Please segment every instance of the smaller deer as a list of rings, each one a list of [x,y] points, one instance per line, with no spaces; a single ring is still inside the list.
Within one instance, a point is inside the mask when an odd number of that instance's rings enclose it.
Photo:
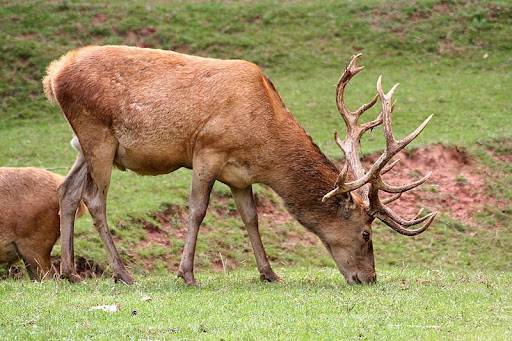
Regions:
[[[0,168],[0,264],[10,265],[21,259],[24,261],[30,280],[41,280],[53,277],[50,254],[54,245],[60,234],[59,223],[59,205],[58,188],[63,181],[64,177],[43,169],[33,168]],[[82,215],[87,208],[82,204],[77,212],[77,217]]]

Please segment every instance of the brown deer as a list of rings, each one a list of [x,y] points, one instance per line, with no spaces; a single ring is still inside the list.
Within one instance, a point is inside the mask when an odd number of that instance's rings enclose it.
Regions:
[[[53,247],[60,234],[59,225],[59,203],[58,188],[65,178],[43,169],[33,168],[0,168],[0,264],[10,265],[21,259],[24,261],[29,277],[33,280],[40,280],[53,277],[50,255]],[[81,205],[76,215],[81,216],[85,211],[85,207]]]
[[[273,85],[256,64],[241,60],[222,60],[197,57],[169,51],[120,46],[90,46],[70,52],[51,64],[43,81],[47,97],[58,104],[75,133],[73,144],[80,153],[60,189],[62,252],[61,272],[64,277],[74,279],[73,248],[73,232],[74,216],[79,200],[83,198],[104,243],[116,278],[128,283],[133,281],[118,255],[107,225],[106,200],[112,166],[148,175],[167,174],[183,166],[193,170],[187,235],[178,274],[188,284],[195,284],[193,265],[198,230],[206,212],[213,183],[218,180],[230,187],[253,248],[261,280],[279,281],[268,260],[259,233],[256,207],[251,186],[255,183],[267,184],[281,196],[288,209],[300,223],[318,236],[334,259],[339,269],[349,283],[368,283],[376,280],[371,234],[371,224],[375,216],[403,235],[418,235],[430,225],[437,213],[431,213],[417,219],[403,220],[384,205],[397,197],[403,192],[423,183],[427,177],[408,186],[394,187],[383,182],[380,175],[392,168],[385,166],[395,154],[417,136],[427,123],[429,118],[414,132],[403,140],[395,141],[391,132],[392,92],[384,94],[378,82],[378,96],[355,112],[349,112],[343,103],[343,92],[348,81],[361,69],[356,64],[358,56],[354,56],[341,78],[337,90],[337,105],[347,125],[347,140],[337,142],[347,155],[347,161],[341,173],[321,151],[287,109]],[[357,155],[360,135],[383,122],[386,135],[386,150],[368,172],[364,171]],[[377,120],[361,125],[357,124],[359,116],[377,102],[378,97],[382,103],[382,110]],[[378,190],[396,193],[391,199],[379,201]],[[425,221],[425,225],[415,231],[406,228]],[[349,168],[357,180],[348,181],[347,175]]]

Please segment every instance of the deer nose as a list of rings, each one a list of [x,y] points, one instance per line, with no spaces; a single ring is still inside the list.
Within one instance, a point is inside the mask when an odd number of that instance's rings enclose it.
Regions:
[[[376,282],[377,277],[375,272],[368,272],[364,273],[360,273],[353,276],[353,280],[355,276],[357,279],[358,280],[354,282],[356,283],[371,284]]]

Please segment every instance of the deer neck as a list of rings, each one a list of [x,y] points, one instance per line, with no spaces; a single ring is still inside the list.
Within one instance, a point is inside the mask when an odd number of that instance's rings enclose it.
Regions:
[[[277,146],[265,161],[267,165],[267,176],[262,182],[272,188],[283,200],[288,210],[302,225],[311,230],[315,231],[317,226],[322,222],[322,218],[333,213],[337,208],[330,202],[322,203],[322,197],[333,188],[338,175],[338,171],[334,164],[324,155],[300,126],[293,134],[278,134]],[[292,137],[287,140],[287,136]]]

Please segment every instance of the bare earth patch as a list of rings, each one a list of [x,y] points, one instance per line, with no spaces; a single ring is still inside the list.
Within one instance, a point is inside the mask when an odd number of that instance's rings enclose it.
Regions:
[[[457,220],[469,224],[474,223],[473,217],[477,211],[488,205],[503,205],[495,199],[486,194],[485,169],[470,157],[465,151],[452,147],[440,145],[431,145],[412,151],[403,151],[397,156],[400,160],[399,164],[389,173],[385,177],[389,183],[397,185],[415,180],[425,175],[430,171],[434,172],[430,179],[422,186],[415,190],[406,193],[398,200],[390,204],[395,211],[406,217],[413,217],[422,206],[431,211],[436,210],[449,215]],[[366,164],[374,162],[380,154],[365,158]]]

